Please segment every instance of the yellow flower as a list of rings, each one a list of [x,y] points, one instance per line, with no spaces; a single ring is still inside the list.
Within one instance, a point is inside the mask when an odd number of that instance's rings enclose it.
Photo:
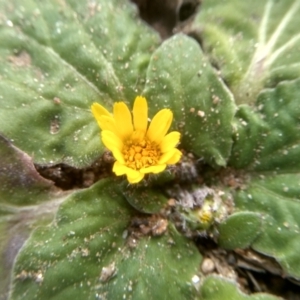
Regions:
[[[116,160],[113,167],[113,171],[117,176],[126,175],[129,183],[136,183],[142,180],[147,173],[159,173],[165,170],[166,166],[177,163],[180,159],[182,154],[179,150],[175,148],[180,139],[180,133],[176,131],[171,132],[167,134],[173,119],[173,114],[170,109],[161,109],[155,116],[148,127],[148,107],[146,99],[140,96],[137,96],[134,103],[132,115],[127,105],[123,102],[114,103],[113,114],[109,113],[104,107],[97,103],[95,103],[91,106],[92,112],[102,130],[101,137],[104,144],[112,153]]]

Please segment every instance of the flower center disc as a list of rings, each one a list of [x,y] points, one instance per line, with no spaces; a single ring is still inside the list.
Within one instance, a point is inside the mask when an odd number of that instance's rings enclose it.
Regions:
[[[127,166],[135,170],[139,170],[143,168],[149,167],[157,164],[160,157],[161,153],[159,146],[145,138],[139,140],[129,139],[124,145],[122,152],[123,153],[126,165]]]

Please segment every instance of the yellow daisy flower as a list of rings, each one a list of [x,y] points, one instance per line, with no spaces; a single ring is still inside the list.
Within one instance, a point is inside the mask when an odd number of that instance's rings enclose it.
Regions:
[[[118,102],[114,104],[113,110],[113,114],[109,113],[104,107],[95,102],[91,107],[92,112],[102,130],[101,137],[104,144],[112,153],[116,160],[113,167],[113,171],[117,176],[126,175],[129,183],[136,183],[142,180],[147,173],[159,173],[165,170],[166,166],[177,163],[180,159],[182,154],[179,150],[175,148],[180,139],[180,133],[176,131],[171,132],[167,134],[173,119],[173,114],[170,109],[161,109],[155,116],[148,127],[148,107],[146,99],[138,95],[135,100],[132,113],[124,102]]]

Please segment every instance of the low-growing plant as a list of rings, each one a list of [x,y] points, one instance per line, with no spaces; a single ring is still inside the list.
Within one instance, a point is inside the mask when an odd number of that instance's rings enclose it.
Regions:
[[[241,264],[230,262],[230,255],[248,263],[245,273],[255,286],[256,281],[246,270],[265,272],[298,282],[300,276],[299,236],[300,188],[300,42],[299,24],[300,2],[296,0],[274,1],[228,1],[206,0],[187,27],[176,28],[173,35],[162,40],[157,32],[139,18],[137,7],[124,0],[74,1],[0,0],[0,188],[0,299],[224,299],[278,299],[272,292],[249,294],[251,289],[239,281]]]

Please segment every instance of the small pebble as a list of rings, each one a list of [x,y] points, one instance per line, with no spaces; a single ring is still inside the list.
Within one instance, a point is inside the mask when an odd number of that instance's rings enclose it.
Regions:
[[[215,268],[215,265],[212,259],[209,258],[205,258],[202,263],[201,268],[201,269],[204,274],[208,274],[213,272]]]

